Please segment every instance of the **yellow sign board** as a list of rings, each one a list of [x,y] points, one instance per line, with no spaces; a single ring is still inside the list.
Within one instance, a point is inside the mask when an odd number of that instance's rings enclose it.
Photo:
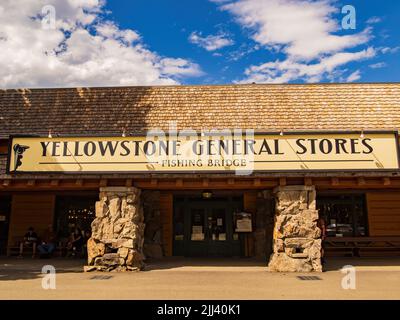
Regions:
[[[130,137],[13,137],[11,141],[8,168],[11,173],[61,172],[70,173],[139,172],[236,172],[246,174],[256,171],[358,170],[399,169],[398,148],[397,135],[393,132],[376,132],[372,133],[321,133],[272,135],[274,134],[208,135],[177,135]]]

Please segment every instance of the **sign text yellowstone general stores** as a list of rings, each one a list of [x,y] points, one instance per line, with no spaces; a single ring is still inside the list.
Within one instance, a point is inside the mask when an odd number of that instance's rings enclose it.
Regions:
[[[132,137],[55,137],[51,138],[29,137],[13,137],[10,144],[9,172],[172,172],[233,171],[336,170],[398,169],[398,142],[395,133],[377,132],[361,134],[357,133],[322,133],[275,135],[266,134],[248,135],[192,135]]]

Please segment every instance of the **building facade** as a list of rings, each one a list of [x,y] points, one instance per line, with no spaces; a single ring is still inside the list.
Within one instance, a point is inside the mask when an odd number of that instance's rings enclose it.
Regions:
[[[29,226],[33,226],[40,234],[51,224],[57,230],[60,248],[74,228],[90,231],[87,270],[142,270],[146,258],[159,258],[171,256],[194,256],[259,257],[265,259],[271,271],[321,271],[321,248],[328,255],[398,254],[400,249],[400,185],[398,129],[400,125],[400,83],[386,84],[246,85],[86,88],[4,90],[0,92],[0,254],[12,254]],[[321,224],[326,225],[326,239],[321,236]]]

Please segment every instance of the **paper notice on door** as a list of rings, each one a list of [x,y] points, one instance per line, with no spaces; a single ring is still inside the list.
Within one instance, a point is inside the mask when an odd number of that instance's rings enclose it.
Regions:
[[[217,226],[223,226],[223,219],[222,218],[218,218],[217,221]]]
[[[236,232],[252,232],[252,223],[251,219],[245,218],[243,219],[237,220],[236,227]]]
[[[204,239],[204,234],[202,233],[198,233],[196,234],[192,234],[191,236],[191,240],[194,241],[203,241]]]
[[[203,233],[203,226],[192,226],[192,234],[199,234]]]
[[[220,233],[218,239],[220,241],[226,241],[226,234],[224,233]]]

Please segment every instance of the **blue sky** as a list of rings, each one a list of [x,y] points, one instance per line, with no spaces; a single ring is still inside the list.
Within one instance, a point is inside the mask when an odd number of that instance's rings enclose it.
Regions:
[[[265,83],[370,82],[397,82],[400,69],[400,0],[359,0],[355,1],[319,0],[89,0],[2,0],[0,4],[0,88],[143,85],[188,84]],[[347,15],[340,12],[346,4],[355,7],[355,29],[342,29],[342,19]]]
[[[187,1],[185,6],[181,0],[137,0],[133,1],[125,0],[109,0],[106,6],[112,13],[108,16],[122,27],[136,30],[141,34],[148,47],[161,55],[187,58],[199,64],[205,73],[202,77],[186,78],[183,82],[188,84],[217,83],[228,83],[242,79],[244,70],[251,65],[257,65],[267,61],[274,60],[284,56],[280,51],[273,52],[261,46],[257,51],[253,49],[258,45],[251,37],[252,30],[241,27],[230,13],[219,9],[218,4],[205,0]],[[345,35],[358,33],[369,25],[367,21],[376,16],[380,21],[372,24],[372,39],[368,42],[368,46],[394,48],[400,46],[400,1],[392,0],[379,1],[373,0],[360,0],[358,1],[334,2],[334,6],[339,10],[345,5],[353,5],[356,10],[356,30],[339,30],[336,34]],[[344,67],[349,69],[346,75],[360,69],[361,77],[358,81],[367,82],[388,82],[399,81],[400,63],[400,50],[390,54],[378,54],[373,58],[355,62],[351,62]],[[190,34],[195,31],[200,32],[204,35],[212,35],[221,32],[227,33],[233,40],[235,44],[210,52],[188,41]],[[334,15],[340,25],[343,15],[339,12]],[[384,67],[376,68],[378,63],[385,63]],[[355,51],[363,46],[355,46],[351,51]],[[233,58],[243,52],[242,58]],[[325,77],[320,81],[330,82]],[[305,82],[300,79],[291,82]],[[222,55],[213,55],[215,52]],[[371,65],[376,65],[374,69]]]

